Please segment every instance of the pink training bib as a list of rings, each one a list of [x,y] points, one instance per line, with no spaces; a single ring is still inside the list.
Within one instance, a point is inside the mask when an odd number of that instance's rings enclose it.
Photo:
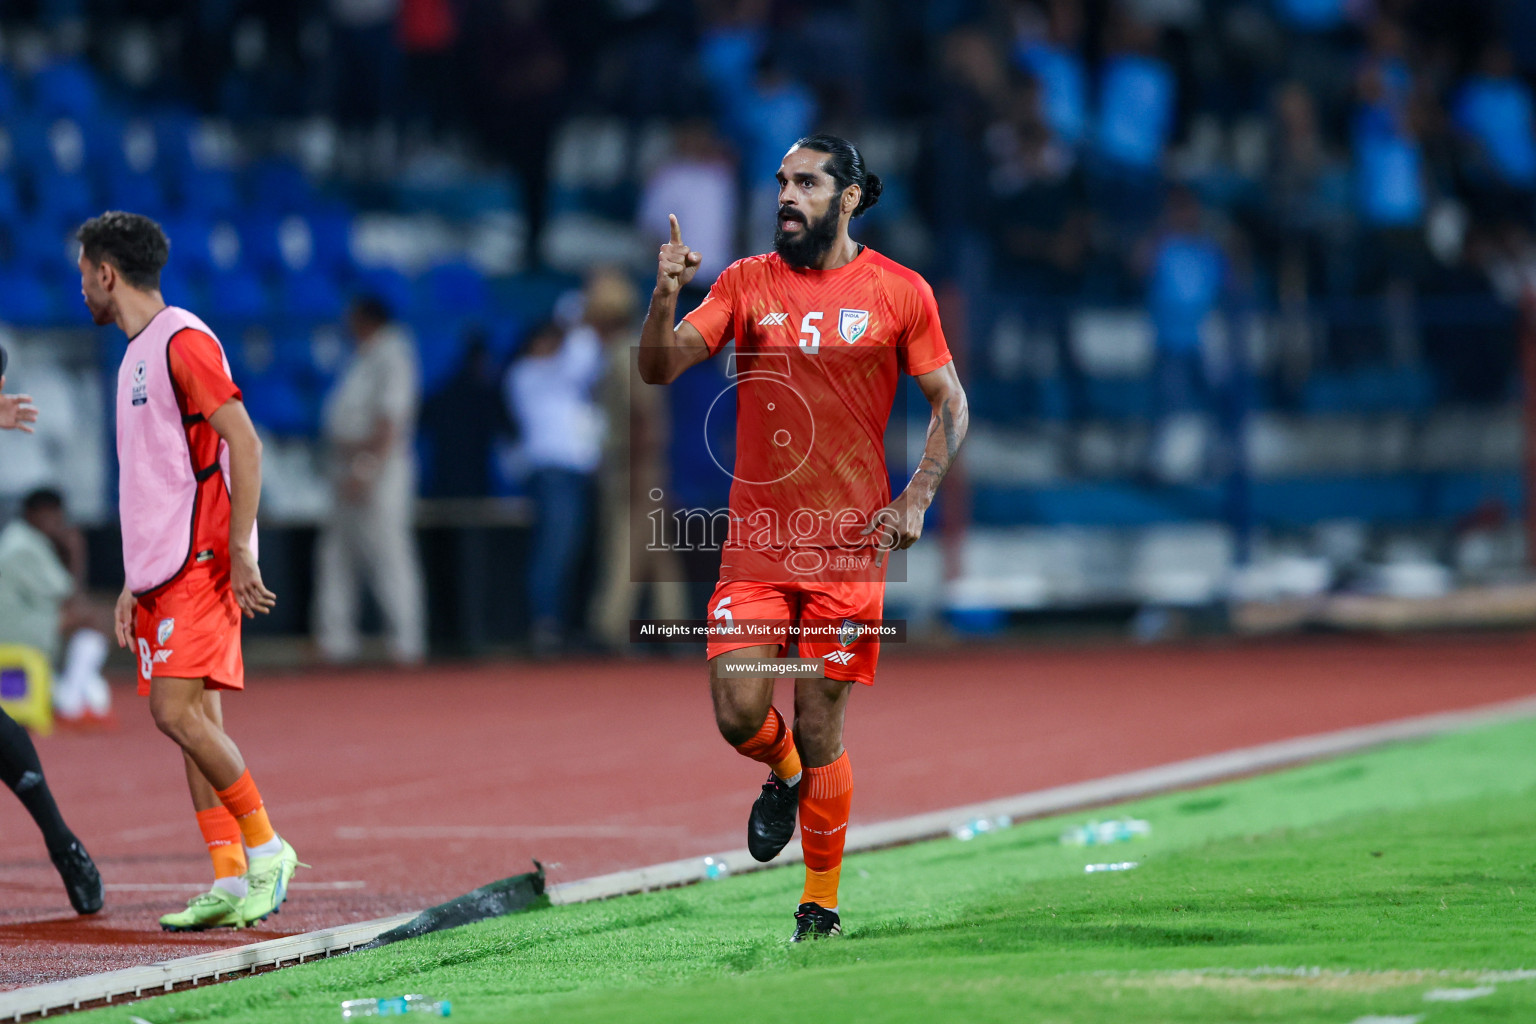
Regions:
[[[125,572],[128,586],[135,595],[155,590],[178,577],[191,561],[198,485],[218,471],[229,487],[228,449],[221,439],[218,459],[210,466],[194,466],[185,424],[177,402],[169,361],[169,343],[178,332],[189,329],[201,330],[219,344],[215,334],[198,318],[182,308],[167,306],[130,340],[117,377],[116,430],[119,465],[119,506]],[[251,545],[254,552],[257,534],[253,525]],[[223,358],[225,373],[230,372],[227,356]]]

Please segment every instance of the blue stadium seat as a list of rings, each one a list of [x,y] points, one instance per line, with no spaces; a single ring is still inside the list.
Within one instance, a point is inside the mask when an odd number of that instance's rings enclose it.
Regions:
[[[322,207],[317,207],[304,216],[310,231],[314,262],[318,265],[334,270],[350,267],[350,244],[352,219],[350,210],[338,203]]]
[[[57,301],[55,292],[40,274],[17,268],[0,271],[0,322],[25,326],[49,326],[60,320],[62,311]]]
[[[209,246],[209,238],[213,225],[209,220],[195,215],[180,214],[168,216],[161,220],[162,227],[169,239],[171,247],[170,265],[191,277],[203,274],[212,268],[213,262]]]
[[[105,207],[141,213],[158,219],[164,216],[168,206],[165,189],[159,178],[153,174],[133,172],[124,168],[118,168],[107,173],[105,177],[104,197]]]
[[[190,212],[211,217],[233,214],[240,206],[238,183],[234,172],[223,168],[197,168],[181,181],[180,201],[184,209]]]
[[[312,203],[313,188],[301,169],[290,160],[272,159],[261,163],[250,171],[252,201],[255,208],[270,216],[299,212],[308,208]]]
[[[335,282],[327,271],[316,268],[306,271],[285,273],[282,278],[281,291],[283,311],[288,315],[323,320],[339,319],[345,307],[345,298]]]
[[[273,369],[264,373],[243,375],[239,380],[244,403],[253,421],[265,429],[281,436],[306,436],[314,433],[316,425],[312,407],[294,380],[285,373]]]
[[[73,230],[62,227],[59,223],[33,217],[12,222],[12,239],[13,255],[19,264],[33,269],[45,275],[68,272],[77,256],[72,240]]]
[[[71,116],[83,122],[91,121],[100,106],[95,78],[86,64],[78,59],[66,59],[47,65],[35,74],[32,81],[32,90],[35,106],[49,116]]]
[[[482,313],[490,303],[490,291],[483,275],[476,268],[464,263],[450,263],[435,267],[426,274],[422,282],[424,308],[461,316]]]
[[[21,211],[21,205],[14,175],[0,173],[0,223],[12,222],[19,218]]]
[[[240,268],[216,272],[209,277],[208,288],[209,317],[227,318],[231,320],[245,321],[256,320],[269,316],[272,311],[269,297],[259,277],[250,271]]]
[[[242,263],[262,273],[272,273],[283,269],[284,265],[279,237],[280,221],[266,214],[254,213],[242,216],[235,221],[242,245]]]
[[[198,284],[195,276],[189,273],[177,259],[177,251],[173,240],[172,260],[161,272],[161,287],[162,295],[167,303],[197,312],[204,309],[205,305],[202,288]]]
[[[99,212],[95,198],[94,190],[88,178],[82,174],[70,174],[51,173],[36,175],[33,180],[35,211],[40,218],[52,223],[78,223]]]
[[[414,291],[411,280],[399,271],[388,267],[377,267],[360,270],[355,277],[355,291],[376,294],[388,307],[393,317],[400,319],[409,319],[415,310]]]
[[[49,124],[46,119],[31,113],[20,113],[5,118],[5,128],[10,140],[12,161],[10,173],[20,171],[32,174],[51,173],[54,169],[52,153],[49,146],[48,133]]]

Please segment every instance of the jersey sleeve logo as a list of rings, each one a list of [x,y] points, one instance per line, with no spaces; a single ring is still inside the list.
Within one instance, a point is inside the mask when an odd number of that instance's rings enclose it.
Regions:
[[[782,326],[788,322],[788,314],[784,312],[772,312],[765,315],[758,323],[759,327]]]
[[[846,309],[839,310],[838,334],[847,344],[853,344],[860,340],[866,333],[869,325],[870,314],[868,310]]]

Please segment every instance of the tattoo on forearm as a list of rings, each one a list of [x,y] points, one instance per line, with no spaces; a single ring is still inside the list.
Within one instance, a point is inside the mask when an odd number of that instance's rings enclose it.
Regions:
[[[945,401],[936,412],[928,433],[928,447],[919,461],[913,480],[925,475],[932,477],[935,489],[947,473],[957,454],[965,432],[963,423],[958,423],[952,398]],[[932,452],[935,433],[941,433],[944,447],[941,453]]]

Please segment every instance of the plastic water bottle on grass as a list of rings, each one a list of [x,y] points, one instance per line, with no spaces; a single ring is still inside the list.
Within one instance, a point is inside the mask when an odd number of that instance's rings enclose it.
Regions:
[[[704,857],[703,864],[706,880],[719,880],[728,876],[730,870],[729,865],[724,858]]]
[[[1151,832],[1150,823],[1144,820],[1131,818],[1106,821],[1091,821],[1085,825],[1070,829],[1059,836],[1061,845],[1076,847],[1106,845],[1146,838]]]
[[[441,1017],[451,1016],[451,1003],[447,1000],[434,1001],[421,994],[411,994],[390,998],[346,1000],[341,1004],[342,1018],[346,1020],[367,1017],[383,1017],[422,1014]]]

